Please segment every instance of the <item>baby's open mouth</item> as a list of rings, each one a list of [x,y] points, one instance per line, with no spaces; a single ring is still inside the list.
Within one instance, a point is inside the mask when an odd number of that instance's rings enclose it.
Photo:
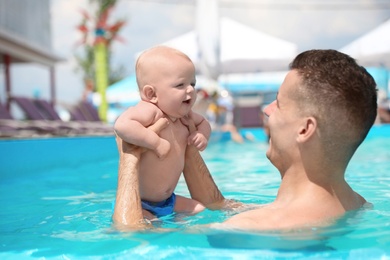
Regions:
[[[183,103],[190,104],[191,100],[192,99],[188,99],[188,100],[183,101]]]

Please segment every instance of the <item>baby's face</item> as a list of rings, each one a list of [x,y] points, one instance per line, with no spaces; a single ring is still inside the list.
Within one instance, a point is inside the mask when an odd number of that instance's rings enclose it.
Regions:
[[[178,55],[174,55],[170,60],[161,64],[161,66],[157,66],[154,84],[157,98],[157,106],[173,120],[186,116],[190,111],[196,99],[196,95],[195,86],[196,82],[195,73],[195,69],[193,63],[185,57]]]

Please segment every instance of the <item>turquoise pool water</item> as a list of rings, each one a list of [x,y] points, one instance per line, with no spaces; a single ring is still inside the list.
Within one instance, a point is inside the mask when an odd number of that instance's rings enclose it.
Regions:
[[[111,228],[112,203],[114,199],[117,179],[117,153],[113,137],[69,138],[60,138],[33,140],[0,140],[0,170],[1,174],[0,193],[1,208],[0,215],[0,259],[29,259],[33,258],[64,259],[249,259],[257,258],[278,259],[288,258],[293,259],[390,259],[390,126],[375,126],[354,157],[345,175],[352,187],[373,204],[373,208],[362,209],[347,215],[336,225],[322,229],[299,230],[291,234],[269,233],[237,233],[200,228],[198,224],[219,222],[236,213],[207,210],[195,216],[189,217],[177,215],[166,218],[156,225],[167,230],[130,233],[119,233]],[[280,180],[278,173],[264,156],[267,147],[263,133],[258,130],[250,129],[258,141],[239,144],[226,140],[226,136],[214,136],[214,141],[202,154],[215,180],[225,197],[239,200],[248,203],[268,203],[274,199]],[[176,190],[177,194],[189,195],[182,179]]]

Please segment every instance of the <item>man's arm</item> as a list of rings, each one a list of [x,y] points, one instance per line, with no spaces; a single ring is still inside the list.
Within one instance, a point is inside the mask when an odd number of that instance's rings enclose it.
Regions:
[[[207,139],[207,141],[210,137],[211,133],[211,130],[212,132],[210,124],[206,119],[205,117],[196,112],[192,111],[191,110],[190,116],[193,120],[196,127],[195,130],[203,134]],[[192,134],[192,131],[191,132]]]
[[[191,197],[192,198],[202,203],[206,207],[213,210],[223,208],[225,205],[225,199],[219,190],[214,181],[197,148],[192,145],[187,146],[185,158],[185,164],[183,172],[185,180],[187,184]]]
[[[211,209],[220,209],[224,207],[226,201],[216,185],[206,165],[197,148],[192,145],[188,145],[186,150],[185,159],[185,164],[183,172],[185,180],[187,184],[191,197],[196,200],[200,202],[208,208]],[[190,133],[196,131],[196,127],[193,120],[189,119],[185,119],[185,121],[188,125]]]
[[[138,177],[139,166],[139,162],[142,151],[142,148],[127,143],[118,137],[116,139],[119,155],[119,160],[118,183],[115,206],[114,208],[113,221],[116,227],[120,230],[126,230],[147,228],[150,224],[144,221],[139,190],[139,181]],[[161,118],[155,124],[149,127],[151,129],[157,133],[166,127],[168,123],[167,119]]]

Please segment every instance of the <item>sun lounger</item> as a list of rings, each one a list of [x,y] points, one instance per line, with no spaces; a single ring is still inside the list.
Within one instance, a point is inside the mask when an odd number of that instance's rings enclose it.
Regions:
[[[114,134],[113,126],[106,124],[103,122],[99,120],[93,119],[92,117],[88,118],[85,115],[82,111],[82,109],[79,104],[69,109],[69,112],[71,116],[71,120],[85,125],[96,129],[100,132],[110,134]],[[94,109],[92,106],[91,107]]]
[[[74,135],[83,134],[84,130],[80,128],[71,125],[61,120],[50,119],[50,112],[44,110],[44,108],[40,108],[35,104],[33,99],[22,97],[12,97],[12,101],[16,103],[23,111],[29,120],[41,122],[41,124],[52,129],[54,135]]]
[[[88,121],[94,121],[101,122],[98,112],[93,105],[87,102],[80,102],[78,106],[80,110],[80,111],[87,120]]]
[[[48,101],[41,99],[33,99],[22,97],[13,97],[12,99],[23,111],[28,119],[35,121],[45,122],[47,126],[56,129],[53,134],[60,135],[114,135],[113,127],[102,123],[103,122],[90,122],[68,121],[63,121],[54,108]]]
[[[79,134],[97,135],[108,134],[114,134],[113,127],[103,123],[104,122],[98,121],[89,122],[86,120],[76,121],[71,121],[64,122],[66,126],[71,127],[79,131]],[[36,106],[41,114],[48,120],[59,122],[63,122],[57,112],[53,107],[47,100],[39,99],[34,99],[33,101]],[[92,109],[95,109],[92,107],[91,105]]]
[[[41,124],[40,122],[36,121],[22,121],[14,119],[11,114],[4,105],[0,103],[0,137],[30,137],[40,135],[46,135],[51,134],[54,128],[46,126],[46,123]]]
[[[32,101],[37,108],[39,112],[46,120],[53,121],[59,123],[64,127],[66,127],[70,129],[74,134],[92,134],[91,129],[88,127],[84,125],[80,124],[76,122],[64,122],[58,114],[56,110],[54,108],[47,100],[39,99],[37,99],[32,100]]]

